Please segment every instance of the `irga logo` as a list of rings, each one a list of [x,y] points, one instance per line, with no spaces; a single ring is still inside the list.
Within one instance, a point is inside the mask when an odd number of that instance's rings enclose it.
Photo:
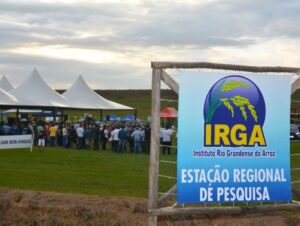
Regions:
[[[265,109],[265,102],[261,92],[254,82],[245,77],[236,75],[233,75],[222,78],[213,85],[207,95],[204,106],[204,118],[205,122],[204,129],[204,146],[266,146],[266,142],[262,128],[264,123],[266,110]]]

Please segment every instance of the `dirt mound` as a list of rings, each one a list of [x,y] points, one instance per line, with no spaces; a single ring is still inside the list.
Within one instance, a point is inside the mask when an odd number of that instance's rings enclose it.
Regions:
[[[36,192],[4,189],[0,189],[0,226],[13,225],[21,226],[23,225],[38,226],[43,225],[47,226],[80,225],[118,226],[127,225],[133,226],[138,225],[147,225],[147,200],[143,199],[122,197],[106,197],[79,195],[63,194],[43,192]],[[194,216],[182,217],[176,216],[159,218],[159,225],[163,226],[176,225],[180,226],[205,225],[254,225],[265,225],[269,226],[274,225],[300,225],[300,216],[295,213],[275,213],[268,216],[255,214],[244,216],[220,216],[216,217],[204,216]]]
[[[146,199],[105,197],[78,195],[62,194],[43,192],[36,192],[0,189],[0,225],[58,225],[101,225],[113,225],[117,226],[122,225],[143,225],[147,218]]]

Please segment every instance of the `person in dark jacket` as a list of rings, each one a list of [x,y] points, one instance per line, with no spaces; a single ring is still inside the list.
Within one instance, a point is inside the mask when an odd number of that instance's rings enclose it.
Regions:
[[[100,129],[100,135],[102,146],[102,150],[105,151],[106,149],[106,145],[109,138],[109,132],[107,128],[106,129],[106,125],[105,125],[101,128]]]
[[[93,125],[92,128],[93,145],[93,149],[94,151],[98,151],[99,149],[100,132],[99,126],[97,125]]]
[[[118,136],[119,139],[118,152],[121,152],[122,153],[126,151],[127,134],[127,133],[124,128],[124,127],[123,125],[119,131]]]
[[[145,128],[145,151],[148,155],[150,152],[150,147],[151,133],[151,129],[149,125],[147,124]]]

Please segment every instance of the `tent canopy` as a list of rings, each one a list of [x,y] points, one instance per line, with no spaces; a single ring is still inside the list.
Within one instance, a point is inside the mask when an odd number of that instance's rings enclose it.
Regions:
[[[4,90],[0,88],[0,103],[3,105],[11,105],[13,106],[19,104],[19,100],[14,96]]]
[[[20,85],[16,88],[10,91],[10,93],[19,99],[25,99],[25,103],[23,100],[24,105],[38,106],[47,107],[68,107],[68,104],[65,98],[49,87],[48,85],[42,78],[36,69],[34,69],[28,79],[26,80]],[[26,101],[32,103],[26,103]]]
[[[67,91],[62,94],[63,97],[65,97],[71,107],[77,108],[88,109],[101,109],[106,110],[104,109],[115,110],[133,110],[133,108],[113,102],[106,99],[101,96],[91,89],[86,83],[80,75],[75,82],[73,84]]]
[[[73,84],[63,95],[61,95],[51,88],[42,78],[36,69],[34,69],[28,78],[20,85],[14,89],[12,89],[8,92],[0,88],[0,109],[9,109],[16,108],[21,109],[48,109],[61,108],[78,109],[101,110],[134,110],[133,108],[107,100],[92,90],[85,82],[81,76]],[[8,89],[10,84],[5,76],[0,81],[0,83]]]
[[[8,80],[6,76],[4,75],[0,80],[0,88],[4,90],[5,91],[9,91],[13,89],[13,87],[9,81]]]
[[[178,117],[178,113],[176,109],[175,108],[167,107],[161,111],[160,116],[162,118],[176,118]]]

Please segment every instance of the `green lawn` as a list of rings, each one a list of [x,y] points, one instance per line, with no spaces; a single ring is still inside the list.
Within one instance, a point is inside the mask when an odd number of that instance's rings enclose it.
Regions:
[[[296,156],[291,157],[291,168],[298,168],[300,169],[300,155]],[[300,154],[300,142],[292,142],[291,145],[291,154]],[[296,171],[291,171],[292,181],[300,181],[300,170],[295,170]],[[300,189],[300,182],[292,185],[292,187],[299,189]]]
[[[118,196],[147,197],[148,191],[148,174],[149,156],[145,154],[117,154],[110,151],[104,152],[81,151],[73,150],[66,150],[58,148],[54,149],[49,148],[46,151],[41,153],[35,149],[31,154],[29,150],[0,150],[0,186],[3,187],[41,191],[48,191],[99,195]],[[176,175],[176,164],[160,163],[160,174],[172,176]],[[165,192],[175,183],[175,179],[160,178],[159,189],[160,192]],[[292,168],[300,168],[300,156],[291,157]],[[293,142],[291,146],[291,153],[300,153],[300,142]],[[292,181],[300,180],[300,171],[292,171]],[[170,156],[161,156],[161,160],[168,160],[175,161],[176,157],[174,154]],[[292,186],[300,189],[300,182]]]
[[[57,148],[48,148],[46,151],[41,153],[34,149],[32,153],[28,150],[0,150],[0,186],[4,187],[42,191],[49,191],[100,195],[146,197],[148,193],[148,172],[149,156],[145,154],[132,154],[128,153],[124,154],[113,153],[110,151],[102,152],[68,150]],[[176,168],[175,164],[162,164],[160,169],[168,175],[175,175]],[[160,191],[167,191],[175,182],[175,180],[163,179],[160,184]],[[175,160],[175,155],[171,156],[165,156],[164,159],[169,160]]]

